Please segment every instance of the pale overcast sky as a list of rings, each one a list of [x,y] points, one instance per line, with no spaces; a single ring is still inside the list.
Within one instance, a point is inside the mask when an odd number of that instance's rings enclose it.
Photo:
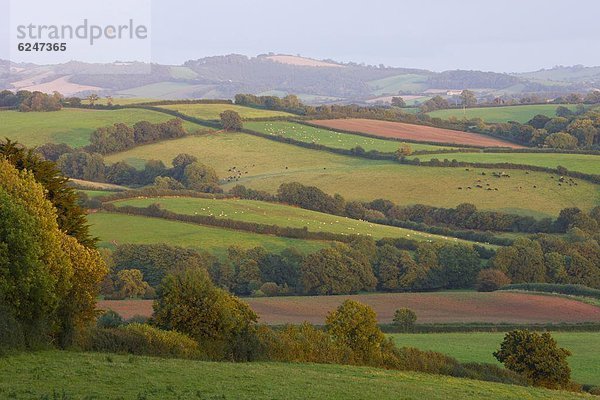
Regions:
[[[270,52],[302,55],[309,57],[428,69],[438,71],[452,69],[468,69],[519,72],[561,65],[583,64],[589,66],[600,65],[600,29],[597,22],[600,15],[600,0],[500,0],[496,1],[474,0],[342,0],[198,0],[152,0],[152,60],[159,63],[178,64],[190,59],[234,53],[253,55]],[[0,58],[8,58],[9,35],[7,13],[0,11]],[[36,0],[18,0],[32,2],[36,7],[56,9],[60,1]],[[0,0],[3,11],[7,10],[8,0]]]

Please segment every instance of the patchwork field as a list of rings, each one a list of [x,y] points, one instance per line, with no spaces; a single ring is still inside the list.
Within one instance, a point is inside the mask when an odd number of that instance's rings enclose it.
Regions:
[[[395,94],[402,91],[407,92],[420,92],[427,86],[426,84],[427,76],[415,74],[402,74],[367,82],[374,95]]]
[[[498,363],[491,353],[497,350],[504,336],[502,332],[493,333],[473,332],[469,333],[438,333],[416,334],[395,334],[391,335],[398,346],[416,347],[420,349],[442,352],[456,358],[462,362],[473,362]],[[575,381],[584,384],[600,385],[600,353],[596,351],[590,351],[590,349],[600,349],[600,335],[596,332],[553,332],[552,336],[557,340],[558,345],[571,351],[572,355],[567,359],[572,369],[572,376]]]
[[[480,118],[487,122],[494,123],[513,121],[524,123],[528,121],[536,115],[540,114],[550,117],[556,117],[556,107],[563,106],[575,111],[576,105],[562,104],[543,104],[541,105],[521,105],[515,106],[487,107],[460,109],[439,110],[428,113],[431,117],[435,117],[445,119],[452,117],[459,119],[468,118],[466,119]]]
[[[510,163],[539,166],[551,168],[562,166],[571,171],[576,171],[591,174],[600,174],[600,156],[596,155],[578,154],[542,153],[443,153],[445,154],[422,155],[416,156],[423,161],[433,158],[444,159],[457,159],[458,161],[471,162],[494,163]]]
[[[88,144],[91,133],[97,128],[119,123],[124,123],[128,125],[132,125],[140,121],[148,121],[154,123],[162,122],[175,118],[169,115],[158,112],[140,109],[102,110],[74,109],[64,109],[54,112],[32,112],[24,113],[16,111],[0,111],[0,137],[11,139],[27,146],[36,146],[51,142],[56,143],[65,143],[73,147],[82,147]],[[207,128],[188,122],[184,122],[184,128],[190,132],[198,130],[207,130]]]
[[[100,238],[100,247],[113,247],[117,245],[129,243],[136,244],[153,244],[164,243],[176,246],[205,250],[220,256],[224,255],[229,246],[236,245],[246,248],[261,246],[272,252],[279,252],[286,248],[294,247],[303,252],[313,252],[329,245],[327,242],[293,239],[198,225],[155,218],[98,212],[88,216],[88,221],[91,226],[91,234]]]
[[[379,323],[391,323],[396,309],[404,307],[410,308],[417,314],[419,323],[529,323],[600,322],[600,307],[574,300],[561,297],[523,293],[501,292],[484,293],[463,291],[418,293],[382,293],[336,296],[311,296],[248,298],[244,299],[260,317],[260,322],[270,324],[301,323],[305,321],[316,324],[324,324],[327,313],[336,308],[346,299],[352,299],[371,306],[377,314]],[[152,300],[125,300],[123,301],[100,301],[98,307],[102,309],[112,309],[127,318],[137,315],[151,316],[152,312]]]
[[[523,148],[523,146],[484,135],[472,133],[432,127],[395,122],[364,119],[335,119],[333,120],[316,120],[311,122],[327,128],[364,133],[379,136],[385,138],[397,138],[409,140],[432,142],[485,147],[498,147]]]
[[[259,122],[245,122],[244,127],[252,130],[271,135],[289,138],[304,142],[320,144],[329,147],[345,149],[351,149],[359,146],[367,151],[374,150],[391,153],[396,152],[403,143],[395,140],[386,140],[338,132],[290,122],[280,121],[263,121]],[[414,151],[421,150],[433,151],[452,148],[447,147],[415,143],[408,144]]]
[[[470,243],[458,239],[429,234],[416,231],[371,223],[338,216],[331,215],[290,206],[250,200],[228,199],[219,200],[195,198],[173,197],[163,198],[144,198],[124,200],[115,202],[116,206],[127,205],[138,207],[144,207],[158,203],[164,209],[181,214],[213,216],[217,218],[228,219],[285,227],[302,228],[306,227],[310,232],[328,232],[340,234],[354,234],[371,236],[375,238],[392,237],[402,237],[422,241],[444,241]]]
[[[220,113],[226,110],[232,110],[237,112],[243,119],[262,118],[267,118],[285,116],[292,116],[294,115],[284,112],[259,109],[230,104],[177,104],[173,105],[169,105],[159,106],[162,108],[174,110],[192,117],[205,120],[216,120],[220,119]]]
[[[461,203],[470,202],[483,209],[495,209],[536,216],[556,216],[561,209],[574,206],[589,210],[600,202],[600,193],[597,185],[582,181],[572,187],[566,186],[558,187],[550,174],[519,171],[510,171],[510,178],[494,179],[493,184],[499,191],[488,191],[484,189],[462,190],[457,188],[475,187],[482,170],[457,168],[425,167],[402,165],[389,161],[375,161],[331,154],[276,142],[244,134],[213,134],[186,138],[137,147],[128,151],[111,155],[105,158],[108,163],[124,160],[137,167],[142,167],[147,159],[158,159],[168,164],[179,153],[190,153],[206,164],[214,167],[221,178],[226,178],[232,174],[228,170],[235,166],[243,175],[224,186],[227,190],[236,184],[243,184],[253,188],[275,192],[281,183],[295,181],[316,186],[331,194],[339,193],[349,200],[372,200],[376,198],[385,198],[401,204],[423,203],[446,207],[453,207]]]
[[[486,399],[490,400],[555,399],[571,400],[590,397],[577,394],[410,372],[392,371],[370,368],[320,364],[282,363],[236,363],[192,361],[110,354],[48,351],[14,355],[7,358],[0,365],[0,397],[18,400],[31,399],[169,399],[233,399],[250,400],[283,398],[293,400],[324,398],[332,400],[345,400],[353,398],[368,400],[402,399],[407,400]]]

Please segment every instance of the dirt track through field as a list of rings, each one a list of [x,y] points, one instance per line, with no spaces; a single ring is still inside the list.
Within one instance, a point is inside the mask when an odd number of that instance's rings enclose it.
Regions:
[[[485,147],[496,147],[523,148],[523,146],[484,135],[467,132],[404,123],[365,119],[334,119],[332,120],[318,120],[308,121],[314,124],[331,129],[370,134],[384,138],[394,138],[418,141],[442,143],[455,144]]]
[[[271,324],[298,323],[306,321],[316,324],[323,324],[327,313],[334,309],[347,299],[353,299],[369,305],[374,308],[380,322],[386,323],[391,322],[395,310],[402,307],[407,307],[415,311],[420,323],[462,323],[477,322],[500,323],[555,323],[600,322],[600,307],[561,297],[520,293],[501,292],[487,293],[465,292],[446,292],[442,293],[404,293],[376,294],[341,296],[249,298],[245,299],[260,317],[260,322]],[[150,316],[152,312],[152,300],[126,300],[124,301],[100,301],[98,307],[102,309],[112,309],[127,318],[137,315]]]

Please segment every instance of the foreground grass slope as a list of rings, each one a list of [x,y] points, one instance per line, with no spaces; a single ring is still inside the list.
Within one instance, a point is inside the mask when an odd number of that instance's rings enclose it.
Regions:
[[[252,200],[226,199],[221,200],[196,198],[176,197],[162,197],[157,198],[138,198],[114,202],[116,206],[128,205],[138,207],[146,207],[153,204],[159,204],[162,208],[179,214],[212,216],[223,219],[230,219],[248,222],[297,228],[306,228],[311,232],[328,232],[348,235],[352,234],[372,236],[377,239],[385,237],[397,238],[402,237],[422,241],[436,241],[470,243],[466,241],[411,230],[376,224],[364,221],[312,211],[285,205]]]
[[[473,332],[471,333],[439,333],[417,334],[397,334],[391,335],[398,346],[416,347],[423,350],[429,350],[442,352],[451,356],[462,362],[473,362],[498,363],[491,353],[497,350],[504,336],[501,332],[495,333]],[[559,345],[571,351],[573,355],[567,359],[572,369],[572,376],[575,381],[583,384],[600,385],[600,353],[596,351],[590,351],[590,349],[600,349],[600,335],[596,332],[553,332],[552,336],[556,339]]]
[[[79,353],[52,351],[11,356],[0,363],[0,397],[20,400],[33,398],[90,399],[280,399],[316,399],[343,400],[354,398],[379,400],[392,399],[478,399],[485,398],[489,400],[558,399],[570,400],[587,397],[576,394],[409,372],[389,371],[371,368],[333,365],[266,363],[219,363],[91,353]]]
[[[164,122],[175,117],[159,112],[140,109],[103,110],[73,109],[63,109],[55,112],[34,112],[0,111],[0,137],[17,141],[27,146],[36,146],[48,143],[65,143],[73,147],[82,147],[88,144],[91,133],[97,128],[119,123],[124,123],[128,125],[132,125],[140,121],[147,121],[153,123]],[[189,132],[200,130],[207,130],[208,128],[184,121],[184,128]]]
[[[493,123],[513,121],[524,123],[528,121],[536,115],[540,114],[550,117],[556,117],[556,107],[563,106],[575,111],[576,105],[560,104],[543,104],[541,105],[523,105],[513,106],[489,107],[469,108],[465,110],[461,109],[457,109],[439,110],[428,113],[431,117],[435,117],[445,119],[452,117],[459,119],[465,118],[469,119],[476,118],[480,118],[487,122]]]
[[[501,210],[536,216],[557,216],[561,209],[574,206],[589,210],[600,202],[600,193],[597,185],[581,181],[574,187],[565,186],[559,187],[550,174],[519,171],[510,171],[511,178],[490,178],[491,170],[455,168],[425,167],[402,165],[389,161],[377,161],[332,154],[268,140],[241,133],[224,133],[190,137],[143,146],[106,157],[107,162],[127,161],[141,168],[147,159],[159,159],[168,164],[179,153],[188,153],[197,156],[200,161],[215,168],[221,178],[232,176],[232,166],[242,172],[241,176],[225,184],[223,188],[228,189],[238,183],[275,193],[281,183],[295,181],[316,186],[331,194],[339,193],[347,199],[368,201],[378,198],[385,198],[400,204],[422,203],[436,206],[451,207],[467,202],[476,204],[479,208]],[[498,191],[475,189],[482,171],[486,171],[491,183]],[[465,190],[469,185],[475,190]]]
[[[128,243],[137,244],[156,244],[161,243],[204,250],[223,256],[229,246],[236,245],[246,248],[261,246],[272,252],[278,252],[289,247],[294,247],[303,252],[312,252],[328,246],[328,242],[302,240],[279,237],[198,225],[156,218],[99,212],[88,216],[88,221],[91,226],[91,234],[100,238],[100,246],[107,247]]]

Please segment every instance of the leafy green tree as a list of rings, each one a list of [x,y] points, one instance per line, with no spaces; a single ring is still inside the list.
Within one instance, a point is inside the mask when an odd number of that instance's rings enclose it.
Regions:
[[[584,119],[577,119],[570,123],[567,128],[567,132],[578,139],[579,146],[584,147],[588,147],[593,145],[597,136],[599,132],[594,123],[591,119],[586,118]]]
[[[99,96],[96,94],[90,94],[87,98],[88,101],[91,106],[94,106],[96,102],[97,101],[99,100]]]
[[[476,285],[478,291],[483,292],[489,292],[494,291],[499,289],[503,286],[511,283],[510,278],[507,277],[506,274],[499,270],[495,269],[482,269],[477,275],[477,281]]]
[[[250,348],[256,328],[257,316],[247,304],[223,290],[215,287],[210,280],[206,272],[195,270],[189,270],[179,274],[166,276],[158,292],[158,297],[154,304],[154,317],[158,326],[187,334],[198,341],[209,357],[213,359],[234,360],[247,360],[252,358],[252,349]]]
[[[183,182],[188,189],[206,192],[212,191],[218,184],[218,178],[214,169],[198,162],[194,162],[185,167],[183,178]]]
[[[243,127],[242,119],[238,113],[232,110],[226,110],[220,114],[222,128],[227,131],[240,131]]]
[[[474,92],[473,92],[469,90],[463,90],[460,95],[461,100],[462,104],[466,107],[472,107],[477,105],[477,99]]]
[[[26,331],[31,332],[37,325],[41,325],[44,316],[51,311],[56,299],[52,292],[53,286],[53,280],[41,260],[42,250],[37,240],[40,228],[34,217],[28,213],[26,209],[11,198],[6,191],[0,188],[0,304],[8,308],[10,314],[26,327]]]
[[[327,248],[307,256],[300,267],[300,283],[305,294],[323,295],[355,293],[362,290],[373,290],[376,285],[376,279],[373,274],[371,266],[363,260],[353,259],[347,246],[339,246],[336,248]]]
[[[394,107],[406,107],[406,103],[402,97],[392,97],[391,101],[391,105]]]
[[[380,355],[381,348],[385,340],[385,336],[377,325],[377,318],[375,312],[368,306],[352,300],[345,300],[336,310],[329,313],[326,319],[326,329],[336,342],[353,350],[358,360],[365,362],[375,359]]]
[[[394,325],[398,327],[402,332],[412,332],[417,319],[416,313],[412,310],[408,308],[400,308],[395,311],[393,321]]]
[[[555,389],[569,388],[571,371],[566,358],[572,354],[568,350],[559,347],[550,334],[546,332],[541,334],[524,330],[515,330],[506,334],[499,350],[493,353],[494,357],[508,369],[523,375],[534,385]]]
[[[558,149],[571,150],[577,148],[578,142],[577,138],[568,133],[562,132],[553,133],[545,138],[544,144],[549,147]]]
[[[477,252],[472,248],[467,246],[450,244],[440,248],[437,255],[440,269],[444,275],[445,287],[452,289],[461,288],[469,288],[473,286],[475,279],[480,268],[480,261]]]
[[[120,270],[116,275],[116,287],[122,298],[131,298],[142,297],[148,294],[151,290],[151,289],[148,283],[144,281],[143,275],[141,271],[136,269],[131,269],[127,270]]]
[[[514,283],[541,282],[545,282],[546,278],[546,272],[544,260],[544,253],[539,242],[523,238],[519,238],[510,246],[500,248],[491,260],[491,264],[492,268],[498,269],[505,273],[511,280]]]

